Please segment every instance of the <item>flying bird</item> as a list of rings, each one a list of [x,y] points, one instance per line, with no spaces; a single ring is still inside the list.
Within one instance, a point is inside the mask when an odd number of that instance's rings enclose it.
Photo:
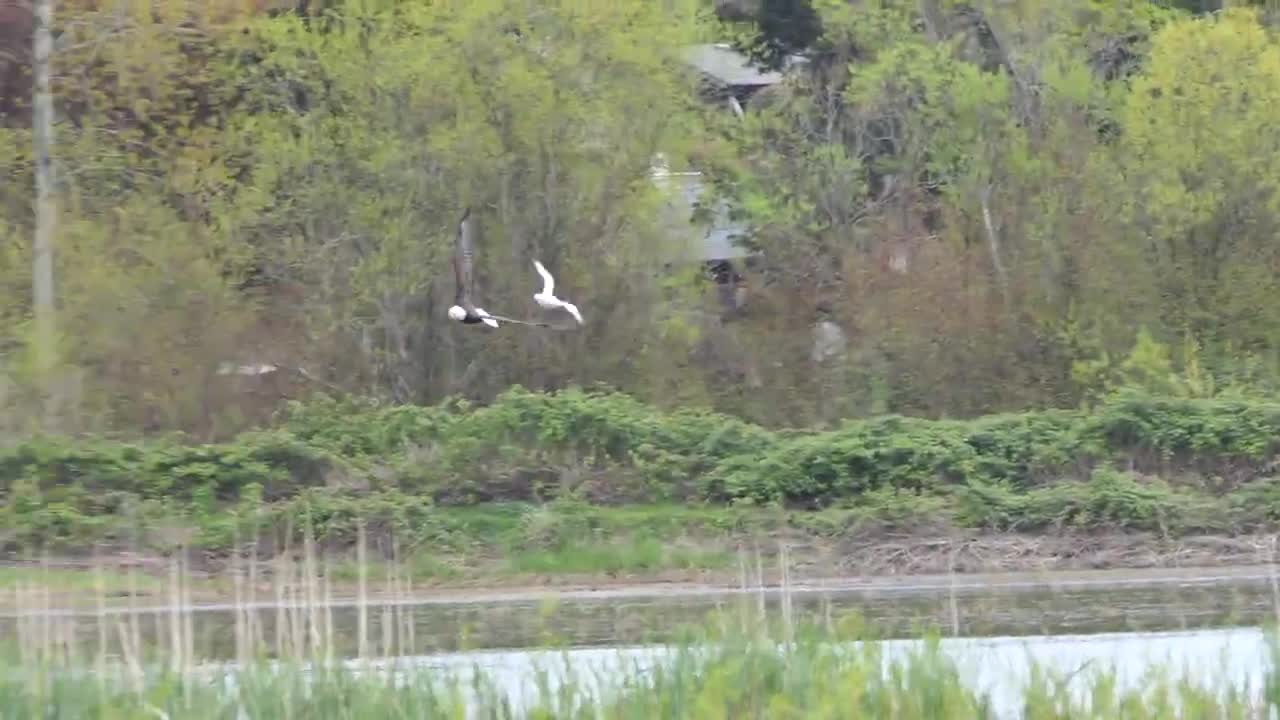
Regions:
[[[573,304],[560,299],[553,294],[555,282],[554,278],[538,260],[534,260],[534,265],[544,282],[543,290],[533,296],[536,303],[542,308],[548,310],[554,310],[561,309],[567,311],[581,325],[583,320],[577,307]]]
[[[455,250],[452,261],[456,281],[455,302],[447,311],[449,318],[460,323],[469,325],[482,323],[493,328],[499,327],[499,321],[525,325],[548,327],[547,323],[527,322],[492,314],[476,306],[472,300],[473,284],[473,240],[475,232],[474,222],[468,206],[464,211],[459,223],[455,241]]]

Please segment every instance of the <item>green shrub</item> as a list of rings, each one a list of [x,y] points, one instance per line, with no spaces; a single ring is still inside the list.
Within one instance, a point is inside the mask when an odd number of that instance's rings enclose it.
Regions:
[[[852,422],[834,431],[793,435],[755,452],[724,459],[701,483],[706,496],[718,499],[749,498],[756,501],[778,500],[818,506],[883,487],[915,491],[940,491],[949,484],[983,494],[1004,486],[1010,492],[1026,492],[1041,484],[1089,478],[1097,469],[1118,468],[1173,477],[1188,472],[1202,479],[1225,472],[1231,476],[1230,486],[1272,473],[1280,453],[1280,405],[1260,402],[1163,399],[1124,392],[1093,414],[1048,411],[996,416],[968,421],[930,421],[891,417]]]
[[[1011,482],[1020,488],[1046,480],[1057,479],[1066,468],[1086,468],[1098,458],[1106,455],[1105,446],[1085,433],[1081,413],[1072,411],[1048,410],[1034,413],[1004,414],[978,418],[964,424],[965,441],[975,453],[974,469],[978,477]]]
[[[1273,459],[1280,450],[1280,403],[1237,400],[1207,400],[1155,397],[1132,391],[1121,393],[1084,420],[1084,432],[1110,451],[1113,456],[1127,456],[1136,462],[1155,464],[1156,470],[1178,460],[1202,470],[1223,463],[1242,460],[1257,464]]]
[[[381,406],[371,401],[336,400],[320,394],[305,404],[297,401],[290,401],[281,413],[279,419],[284,427],[297,438],[318,447],[323,447],[336,454],[346,457],[386,458],[401,453],[408,445],[432,442],[448,425],[454,417],[446,410],[447,404],[435,407],[405,405]]]
[[[1020,493],[1005,483],[972,481],[958,491],[960,522],[970,526],[1012,531],[1036,531],[1048,529],[1123,530],[1174,533],[1198,531],[1226,531],[1239,529],[1243,516],[1230,511],[1228,503],[1193,491],[1175,489],[1161,479],[1141,476],[1108,468],[1099,468],[1085,481],[1069,480]]]
[[[35,438],[0,451],[0,499],[10,531],[0,538],[8,547],[35,542],[73,546],[94,537],[111,540],[135,536],[156,522],[189,522],[205,547],[228,547],[251,513],[265,524],[300,526],[304,509],[321,534],[348,542],[359,519],[422,538],[437,532],[444,513],[436,506],[518,501],[537,503],[573,495],[591,503],[650,502],[780,503],[799,508],[843,507],[852,513],[840,522],[908,525],[941,517],[966,526],[1016,530],[1117,528],[1158,532],[1229,531],[1262,526],[1280,519],[1280,496],[1268,481],[1280,466],[1280,404],[1259,401],[1169,399],[1124,391],[1091,412],[1054,410],[940,421],[891,416],[849,422],[829,431],[771,431],[719,414],[693,409],[664,412],[619,393],[575,389],[539,394],[515,387],[484,408],[453,400],[431,407],[388,407],[327,399],[289,406],[278,428],[246,433],[227,443],[191,446],[169,438],[131,443],[99,438]]]
[[[263,487],[266,500],[291,496],[301,488],[323,485],[332,474],[345,472],[347,466],[336,454],[306,443],[281,430],[247,433],[228,444],[186,446],[164,441],[145,444],[123,444],[101,439],[40,438],[0,451],[0,473],[6,490],[20,479],[32,480],[45,494],[76,486],[93,495],[123,492],[141,497],[191,500],[200,487],[213,486],[220,501],[236,500],[241,488],[253,483]]]

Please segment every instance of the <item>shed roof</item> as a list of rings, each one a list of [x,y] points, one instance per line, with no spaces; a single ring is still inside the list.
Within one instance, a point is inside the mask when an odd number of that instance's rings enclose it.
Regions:
[[[701,72],[726,85],[735,86],[764,86],[776,84],[784,78],[781,72],[763,70],[753,65],[747,56],[733,49],[727,43],[713,43],[690,46],[685,52],[686,61]]]

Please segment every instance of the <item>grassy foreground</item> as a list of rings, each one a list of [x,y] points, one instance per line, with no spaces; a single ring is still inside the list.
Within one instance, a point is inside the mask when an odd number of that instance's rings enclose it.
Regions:
[[[159,613],[104,613],[109,593],[100,581],[86,594],[101,612],[87,616],[47,613],[49,596],[38,587],[24,589],[22,609],[11,621],[12,635],[0,634],[0,718],[195,718],[517,718],[989,718],[1002,708],[968,684],[928,627],[914,652],[889,655],[871,627],[854,615],[839,617],[830,605],[816,615],[796,613],[790,587],[783,582],[780,612],[773,613],[746,596],[723,606],[701,622],[679,628],[666,657],[649,664],[600,656],[597,665],[570,665],[553,637],[529,674],[515,678],[533,692],[530,704],[513,703],[510,675],[490,674],[479,667],[418,665],[394,660],[415,650],[418,628],[411,614],[369,595],[371,567],[362,565],[357,626],[345,636],[334,621],[332,576],[320,572],[322,561],[308,543],[299,563],[271,576],[266,596],[253,597],[254,565],[237,566],[232,622],[225,632],[234,642],[233,663],[214,662],[199,649],[191,575],[180,563],[172,567],[165,589],[170,603]],[[1280,707],[1274,649],[1261,688],[1215,687],[1207,683],[1210,667],[1170,668],[1146,675],[1136,687],[1122,686],[1110,670],[1090,667],[1066,677],[1034,666],[1017,702],[1027,718],[1259,718]],[[395,565],[388,580],[394,591],[404,592],[403,568]],[[340,661],[345,652],[356,659],[391,659],[371,667]],[[255,603],[274,598],[267,615]]]
[[[45,657],[41,663],[9,664],[0,683],[0,718],[190,718],[194,720],[232,718],[516,718],[832,718],[969,719],[996,717],[992,699],[970,689],[936,642],[927,641],[905,657],[886,658],[877,643],[835,644],[844,635],[839,628],[800,628],[788,642],[724,626],[691,637],[653,668],[568,668],[554,658],[524,680],[532,686],[533,700],[527,708],[514,705],[498,679],[479,669],[452,673],[405,664],[393,672],[359,672],[350,666],[323,662],[318,654],[308,668],[293,660],[279,664],[251,663],[238,669],[200,670],[190,667],[144,669],[139,665],[67,661],[66,655]],[[1094,670],[1072,680],[1034,667],[1020,700],[1022,716],[1031,720],[1070,718],[1126,719],[1197,718],[1220,720],[1266,717],[1280,708],[1274,661],[1262,689],[1214,688],[1196,679],[1198,674],[1164,669],[1146,676],[1138,687],[1122,688],[1110,671]]]

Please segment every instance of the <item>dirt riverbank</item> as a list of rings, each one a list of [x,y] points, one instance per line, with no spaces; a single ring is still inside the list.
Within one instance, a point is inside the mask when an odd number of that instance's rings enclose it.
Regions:
[[[810,542],[786,545],[787,584],[792,590],[933,592],[941,588],[1056,586],[1066,584],[1196,583],[1270,581],[1274,574],[1276,535],[1211,536],[1174,538],[1132,534],[1031,536],[1010,534],[937,537],[892,537],[828,543]],[[476,559],[472,571],[449,577],[406,577],[392,594],[401,602],[494,602],[549,597],[639,597],[650,595],[723,593],[748,588],[776,588],[783,584],[781,547],[785,539],[773,538],[768,541],[735,547],[736,561],[715,568],[656,568],[634,572],[574,573],[505,572],[496,559]],[[172,598],[169,561],[165,558],[121,554],[97,559],[101,572],[84,559],[50,558],[40,562],[10,561],[0,568],[0,605],[5,611],[96,606],[100,596],[112,607],[133,602],[152,606]],[[191,599],[200,606],[233,603],[237,589],[228,574],[210,563],[205,571],[189,573]],[[352,601],[358,589],[349,572],[334,574],[327,592],[333,602]],[[270,562],[262,562],[253,596],[259,602],[275,598]],[[369,573],[368,598],[387,598],[386,571],[380,566]],[[241,586],[242,602],[251,589]]]

